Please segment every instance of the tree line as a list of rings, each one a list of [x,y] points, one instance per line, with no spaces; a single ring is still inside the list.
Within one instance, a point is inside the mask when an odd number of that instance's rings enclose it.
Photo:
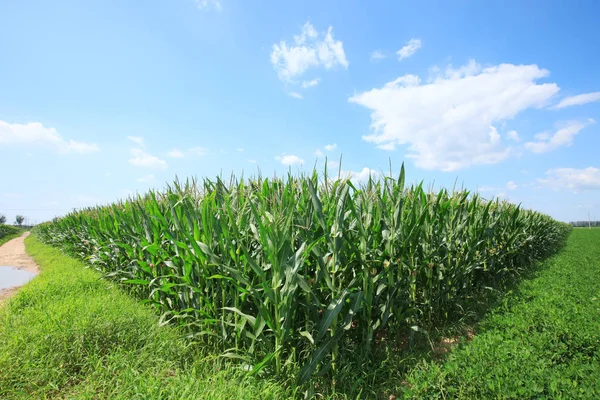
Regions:
[[[15,218],[14,226],[15,225],[21,226],[25,220],[25,217],[21,215],[17,215]],[[7,219],[5,215],[1,214],[0,215],[0,224],[6,224]]]
[[[575,227],[586,227],[590,226],[595,227],[600,227],[600,221],[589,221],[585,220],[587,221],[574,221],[570,222],[571,225]]]

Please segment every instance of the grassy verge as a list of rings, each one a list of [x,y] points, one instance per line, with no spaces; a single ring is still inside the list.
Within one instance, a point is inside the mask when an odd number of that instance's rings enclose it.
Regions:
[[[9,241],[22,235],[24,231],[25,230],[11,227],[4,226],[0,226],[0,246]]]
[[[290,397],[278,386],[266,378],[254,379],[231,368],[224,368],[220,360],[199,355],[197,348],[186,345],[174,327],[158,327],[158,318],[152,309],[131,298],[79,262],[40,242],[33,236],[26,239],[27,250],[40,266],[42,274],[20,290],[17,295],[0,308],[0,399],[37,398],[121,398],[125,399],[148,398],[194,399],[203,398],[218,399],[283,398]]]
[[[407,380],[407,386],[412,387],[406,397],[421,398],[535,398],[600,399],[600,230],[577,229],[572,232],[567,245],[561,253],[548,262],[535,279],[524,281],[515,292],[504,298],[503,304],[482,321],[476,336],[471,342],[463,344],[444,361],[425,361],[414,369]]]

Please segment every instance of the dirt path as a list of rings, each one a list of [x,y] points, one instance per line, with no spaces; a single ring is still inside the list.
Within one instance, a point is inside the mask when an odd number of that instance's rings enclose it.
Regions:
[[[38,274],[40,269],[30,256],[25,251],[24,239],[30,234],[27,232],[20,237],[10,240],[0,247],[0,266],[9,266],[16,267],[19,269]],[[6,299],[15,294],[19,287],[14,287],[6,289],[0,289],[0,304]]]

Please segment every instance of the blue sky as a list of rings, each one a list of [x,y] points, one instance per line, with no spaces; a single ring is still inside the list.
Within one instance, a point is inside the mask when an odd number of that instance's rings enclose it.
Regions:
[[[500,196],[566,221],[600,217],[600,84],[598,43],[600,2],[518,1],[489,2],[455,1],[354,1],[130,0],[48,1],[5,1],[0,3],[0,166],[0,211],[12,221],[17,213],[39,222],[80,207],[108,203],[182,177],[255,172],[259,166],[263,173],[308,170],[326,157],[337,162],[343,154],[342,169],[359,180],[372,172],[387,171],[390,159],[397,171],[404,160],[409,180],[451,187],[456,183],[488,197]]]

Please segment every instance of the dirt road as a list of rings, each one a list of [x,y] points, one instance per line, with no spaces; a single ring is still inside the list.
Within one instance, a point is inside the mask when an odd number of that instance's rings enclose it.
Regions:
[[[30,272],[35,273],[39,273],[39,268],[30,256],[25,251],[24,239],[30,234],[27,232],[20,237],[10,240],[0,247],[0,266],[10,266]],[[0,304],[6,299],[15,294],[19,287],[13,287],[6,289],[0,289]]]

